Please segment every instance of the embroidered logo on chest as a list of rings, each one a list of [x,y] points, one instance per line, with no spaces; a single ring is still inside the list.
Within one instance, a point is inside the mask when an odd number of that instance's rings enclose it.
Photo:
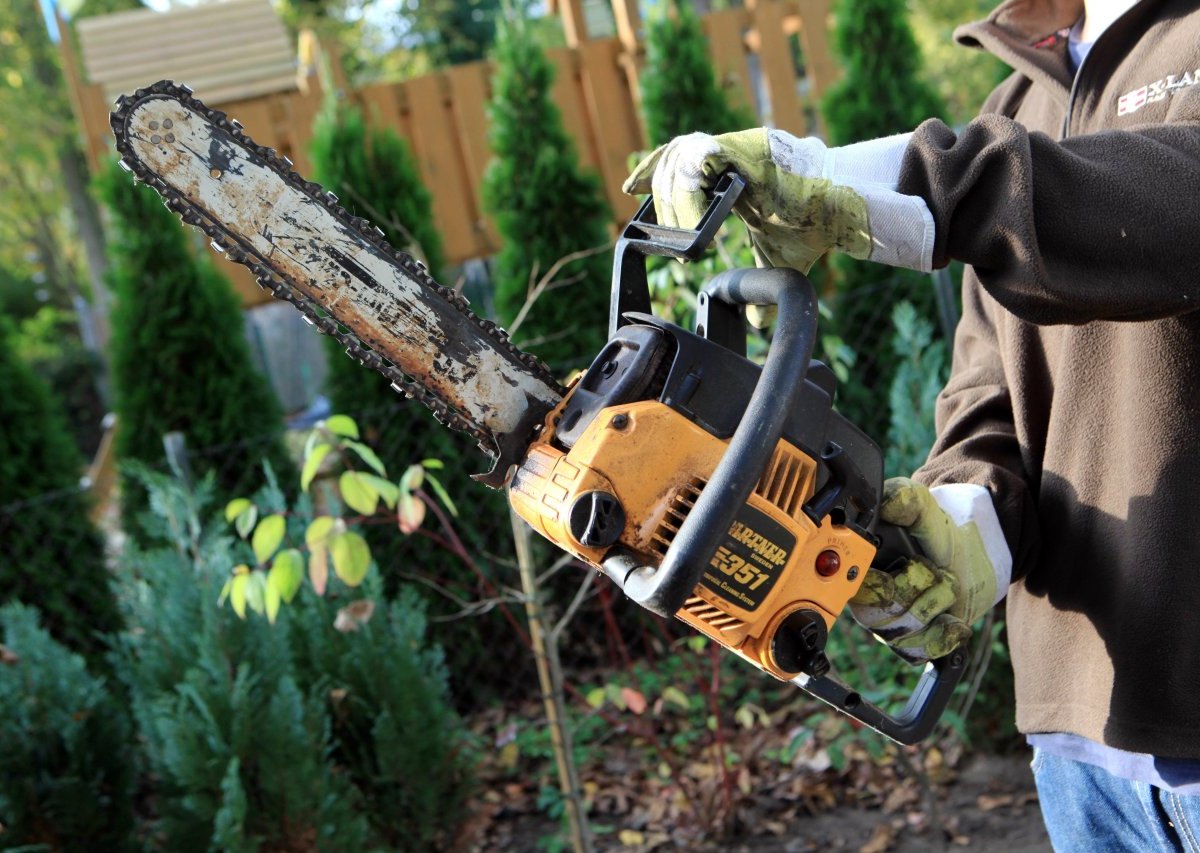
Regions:
[[[1193,71],[1187,71],[1180,75],[1170,75],[1122,95],[1118,100],[1117,115],[1124,116],[1136,112],[1146,105],[1162,101],[1177,91],[1200,83],[1200,68]]]

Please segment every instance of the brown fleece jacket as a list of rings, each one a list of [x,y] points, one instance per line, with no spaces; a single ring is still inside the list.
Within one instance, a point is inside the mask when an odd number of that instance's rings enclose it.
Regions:
[[[970,264],[963,286],[964,316],[956,334],[952,375],[938,403],[938,441],[917,477],[927,483],[974,482],[990,487],[1014,556],[1016,581],[1008,596],[1008,629],[1016,678],[1018,727],[1025,732],[1071,732],[1123,749],[1170,757],[1200,758],[1200,116],[1200,5],[1193,0],[1142,0],[1099,38],[1073,81],[1066,53],[1066,31],[1082,13],[1082,0],[1010,0],[987,20],[958,30],[959,41],[992,51],[1016,70],[988,99],[981,116],[957,134],[936,120],[921,125],[906,151],[899,190],[925,198],[936,221],[935,264],[958,259]]]

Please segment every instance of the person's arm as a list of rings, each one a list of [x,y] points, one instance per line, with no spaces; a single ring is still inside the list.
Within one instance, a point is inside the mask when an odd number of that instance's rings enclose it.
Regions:
[[[869,569],[850,606],[854,617],[909,661],[917,662],[947,654],[970,636],[972,624],[1005,596],[1010,582],[1026,574],[1039,544],[1032,481],[1021,453],[1006,380],[998,350],[995,323],[1001,313],[977,286],[967,285],[964,295],[964,315],[956,334],[953,374],[937,403],[938,438],[925,465],[909,479],[895,478],[886,482],[880,519],[907,528],[925,555],[899,568]]]
[[[935,219],[934,267],[955,259],[971,264],[990,296],[1019,318],[1038,324],[1083,323],[1095,320],[1147,320],[1182,314],[1200,308],[1200,241],[1197,237],[1197,201],[1200,197],[1200,93],[1178,107],[1176,114],[1196,113],[1196,120],[1070,137],[1059,142],[1000,115],[982,115],[957,134],[937,119],[921,124],[906,147],[898,184],[899,192],[924,198]]]

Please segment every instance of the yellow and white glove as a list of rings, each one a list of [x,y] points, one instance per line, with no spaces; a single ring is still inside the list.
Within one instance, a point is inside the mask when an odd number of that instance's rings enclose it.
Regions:
[[[930,272],[934,240],[934,220],[923,198],[897,193],[900,164],[911,133],[830,149],[816,137],[799,138],[780,130],[757,128],[715,136],[699,133],[678,137],[648,155],[627,179],[622,189],[629,194],[653,193],[658,223],[673,227],[694,228],[707,206],[705,192],[725,170],[734,169],[748,183],[734,208],[750,230],[760,266],[788,266],[806,273],[825,251],[838,250],[857,258]]]
[[[869,569],[860,588],[849,604],[854,618],[888,644],[898,655],[914,663],[944,656],[970,637],[972,625],[1007,594],[1013,561],[989,492],[982,486],[964,484],[946,485],[930,489],[905,477],[887,480],[879,518],[906,529],[928,558],[909,561],[901,570],[893,574],[874,568]]]

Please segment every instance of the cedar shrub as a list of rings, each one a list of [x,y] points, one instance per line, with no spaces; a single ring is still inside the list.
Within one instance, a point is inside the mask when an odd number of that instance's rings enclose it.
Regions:
[[[649,144],[656,148],[677,136],[694,132],[716,134],[740,130],[753,125],[754,117],[748,113],[732,108],[714,73],[701,20],[688,0],[675,0],[674,4],[665,3],[648,17],[645,34],[646,58],[640,81],[642,109]],[[676,9],[675,16],[668,13],[671,5]]]
[[[89,500],[79,486],[84,464],[67,428],[65,417],[45,384],[13,351],[14,331],[6,319],[0,317],[0,537],[5,552],[0,562],[0,601],[19,600],[40,610],[45,624],[54,637],[97,663],[104,644],[100,636],[119,629],[121,621],[109,583],[101,537],[89,518]]]
[[[610,212],[598,178],[580,167],[575,146],[550,95],[554,69],[522,19],[512,17],[499,23],[494,56],[493,96],[490,105],[490,143],[494,156],[484,177],[484,203],[494,218],[503,243],[494,265],[495,303],[499,322],[509,328],[526,302],[532,280],[539,280],[567,255],[596,249],[609,243]],[[515,343],[534,353],[558,371],[586,366],[605,344],[612,258],[609,249],[567,263],[555,277],[559,285],[545,290],[514,335]]]
[[[100,197],[111,214],[109,235],[110,287],[115,296],[110,351],[118,426],[116,450],[119,461],[137,460],[151,466],[165,466],[163,435],[177,430],[186,435],[192,472],[197,478],[213,471],[222,497],[231,498],[247,492],[262,479],[262,462],[267,459],[282,482],[296,482],[298,475],[282,441],[283,425],[279,405],[265,378],[252,367],[238,296],[209,259],[198,254],[176,216],[164,208],[154,191],[135,183],[114,165],[98,180]],[[142,536],[136,517],[145,505],[145,491],[128,475],[121,476],[122,511],[127,533]]]

